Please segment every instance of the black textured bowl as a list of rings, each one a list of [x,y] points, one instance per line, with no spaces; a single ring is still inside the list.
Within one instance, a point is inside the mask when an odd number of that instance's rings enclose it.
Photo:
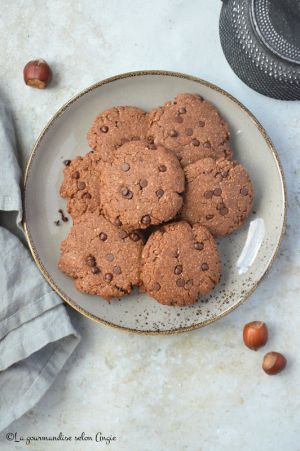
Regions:
[[[270,97],[283,100],[300,100],[300,0],[223,0],[219,26],[221,44],[226,58],[234,71],[242,81],[255,90]]]

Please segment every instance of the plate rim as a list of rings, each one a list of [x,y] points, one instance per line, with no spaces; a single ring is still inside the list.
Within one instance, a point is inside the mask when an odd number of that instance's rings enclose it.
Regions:
[[[75,310],[84,316],[100,324],[125,332],[141,335],[173,335],[198,329],[213,323],[225,317],[244,303],[256,289],[270,269],[274,262],[277,256],[285,233],[287,220],[287,193],[285,177],[280,159],[277,151],[270,138],[264,128],[251,111],[232,95],[225,90],[214,84],[198,77],[179,72],[160,70],[142,70],[138,71],[126,72],[102,80],[91,85],[74,96],[62,105],[50,119],[42,130],[35,142],[29,156],[25,169],[23,187],[23,217],[22,224],[28,245],[33,258],[38,268],[45,279],[50,286],[60,297],[65,302]],[[45,268],[34,245],[26,218],[26,188],[31,166],[43,138],[46,133],[67,108],[80,98],[88,93],[101,86],[121,79],[139,76],[149,76],[147,75],[169,76],[181,78],[192,81],[205,86],[223,95],[231,100],[242,110],[247,114],[263,137],[276,162],[282,187],[283,199],[283,220],[279,239],[270,262],[261,276],[250,290],[242,296],[238,303],[226,310],[218,316],[208,319],[203,322],[192,325],[166,330],[141,330],[118,325],[105,320],[89,312],[80,306],[67,295],[58,287]]]

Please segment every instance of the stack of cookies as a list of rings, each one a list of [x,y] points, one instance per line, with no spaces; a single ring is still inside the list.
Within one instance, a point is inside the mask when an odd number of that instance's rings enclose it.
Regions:
[[[220,280],[220,260],[214,237],[227,235],[241,226],[250,212],[253,199],[253,188],[247,172],[242,165],[232,160],[232,152],[229,141],[230,135],[228,126],[213,105],[196,94],[179,94],[171,101],[147,113],[136,107],[117,107],[104,111],[94,121],[87,135],[88,143],[92,150],[84,156],[67,162],[60,191],[61,196],[67,199],[67,209],[73,220],[73,225],[67,238],[62,242],[59,268],[66,274],[75,279],[75,285],[80,291],[100,296],[108,300],[129,294],[135,285],[163,304],[181,306],[194,304],[201,295],[210,291]]]

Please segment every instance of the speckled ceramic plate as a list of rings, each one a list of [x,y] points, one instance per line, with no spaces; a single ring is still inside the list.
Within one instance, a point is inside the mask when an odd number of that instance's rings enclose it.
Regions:
[[[285,225],[286,205],[284,179],[278,156],[270,140],[262,127],[249,111],[228,93],[205,81],[179,73],[151,71],[124,74],[99,82],[78,95],[61,108],[47,125],[36,142],[27,167],[25,182],[25,230],[33,256],[42,273],[52,287],[65,301],[82,314],[101,323],[128,331],[146,334],[168,334],[187,331],[209,324],[235,309],[253,292],[272,263],[280,245]],[[208,296],[202,298],[193,306],[181,308],[162,306],[145,294],[134,293],[120,301],[116,300],[109,303],[97,297],[83,294],[76,290],[72,280],[59,271],[57,265],[60,243],[67,235],[70,223],[57,228],[53,223],[59,208],[65,208],[65,201],[59,197],[59,187],[62,180],[63,160],[88,152],[86,133],[95,115],[106,108],[118,105],[133,105],[148,110],[160,105],[180,92],[198,93],[216,105],[231,127],[234,155],[248,170],[255,188],[255,200],[253,210],[244,227],[230,236],[218,241],[222,262],[222,281]]]

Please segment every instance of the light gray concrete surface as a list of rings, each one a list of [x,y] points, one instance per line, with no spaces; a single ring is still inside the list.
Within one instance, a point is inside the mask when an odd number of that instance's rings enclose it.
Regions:
[[[19,437],[62,434],[73,437],[71,442],[32,442],[31,450],[85,450],[105,448],[120,451],[233,451],[237,450],[248,451],[298,451],[300,447],[300,395],[299,372],[300,288],[299,221],[300,187],[300,102],[282,102],[266,98],[248,88],[235,76],[223,56],[218,36],[218,21],[221,2],[217,0],[151,0],[19,1],[0,0],[0,58],[0,94],[13,108],[24,162],[42,128],[59,107],[72,96],[96,81],[126,71],[145,69],[165,69],[185,72],[208,80],[229,91],[247,106],[263,124],[278,149],[285,172],[288,190],[289,208],[287,233],[279,255],[268,275],[246,303],[227,317],[206,328],[182,335],[165,337],[134,336],[105,328],[72,312],[72,317],[83,337],[82,342],[51,389],[35,408],[1,434],[0,448],[4,450],[18,450],[27,447],[23,442],[8,442],[5,437],[8,432],[16,432]],[[252,319],[265,320],[269,325],[270,337],[266,350],[281,350],[288,358],[288,368],[279,376],[270,378],[260,368],[264,351],[251,352],[242,345],[242,326]],[[49,89],[41,91],[25,87],[22,78],[22,69],[27,61],[37,57],[45,58],[53,67],[54,81]],[[108,447],[102,442],[95,442],[96,432],[117,437]],[[74,441],[82,432],[92,437],[93,441]]]

